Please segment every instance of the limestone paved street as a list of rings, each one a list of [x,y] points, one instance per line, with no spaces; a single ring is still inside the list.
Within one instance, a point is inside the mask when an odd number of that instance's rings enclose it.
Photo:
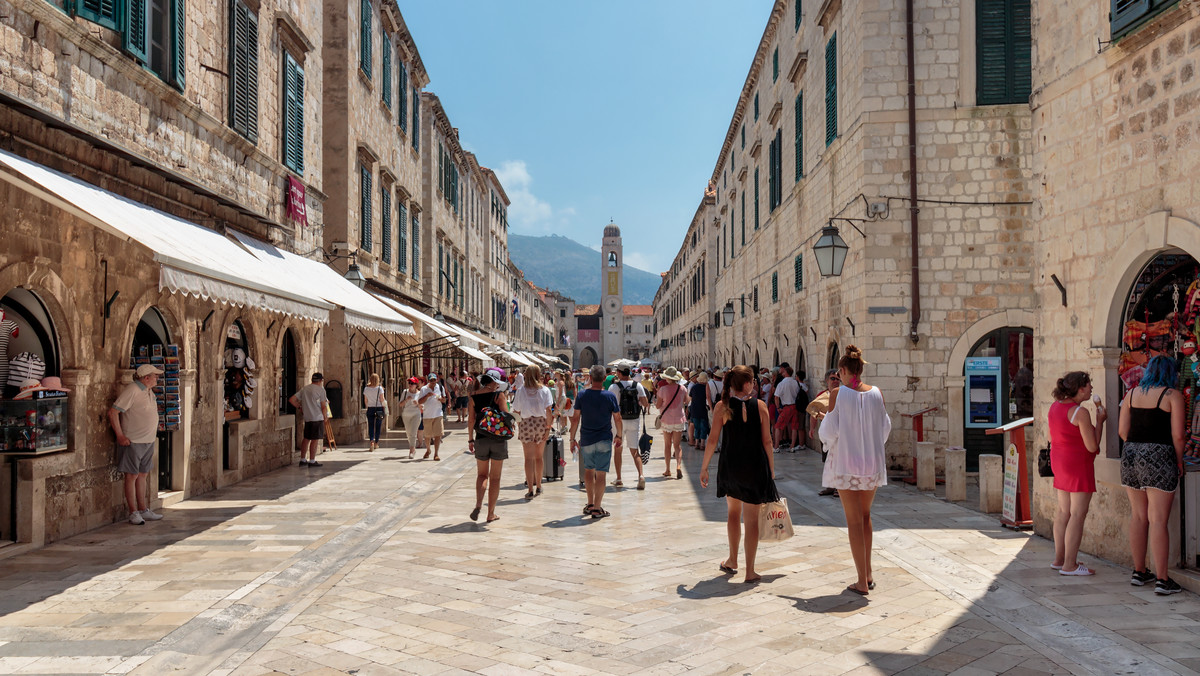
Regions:
[[[716,570],[724,554],[724,503],[698,485],[698,453],[688,451],[685,481],[661,479],[662,457],[656,453],[645,492],[630,487],[610,490],[605,503],[614,516],[597,521],[580,517],[581,495],[574,481],[549,483],[544,495],[526,504],[519,462],[508,461],[498,523],[470,523],[474,466],[460,426],[453,425],[441,462],[410,460],[398,450],[349,448],[321,455],[322,469],[285,468],[165,510],[165,520],[139,527],[120,523],[0,562],[0,673],[269,674],[553,674],[1124,673],[1196,673],[1200,668],[1200,599],[1189,593],[1163,598],[1128,584],[1128,571],[1092,561],[1098,577],[1067,579],[1050,570],[1051,546],[1046,540],[1001,529],[994,519],[896,485],[880,491],[876,504],[876,591],[866,600],[844,591],[853,575],[838,502],[816,496],[819,455],[777,455],[780,488],[790,500],[797,537],[759,549],[762,584],[748,586]]]

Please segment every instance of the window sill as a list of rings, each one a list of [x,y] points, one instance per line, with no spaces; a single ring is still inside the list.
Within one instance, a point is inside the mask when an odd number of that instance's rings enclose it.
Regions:
[[[359,78],[368,90],[373,90],[373,82],[370,74],[363,70],[360,64],[360,66],[357,70]]]

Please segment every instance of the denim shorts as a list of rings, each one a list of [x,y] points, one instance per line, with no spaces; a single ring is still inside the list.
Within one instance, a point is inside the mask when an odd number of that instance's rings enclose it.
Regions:
[[[582,446],[580,450],[584,469],[605,472],[609,471],[612,457],[613,441],[610,439],[591,444]]]

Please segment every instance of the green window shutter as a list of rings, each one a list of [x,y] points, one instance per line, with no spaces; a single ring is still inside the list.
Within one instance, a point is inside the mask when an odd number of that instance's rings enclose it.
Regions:
[[[256,143],[258,139],[257,125],[258,121],[258,30],[257,17],[242,0],[230,0],[230,53],[229,57],[230,93],[230,126],[249,141]]]
[[[402,201],[398,205],[397,232],[398,238],[397,257],[397,267],[400,273],[406,273],[408,257],[407,246],[408,241],[407,232],[407,209]]]
[[[746,136],[745,133],[745,126],[743,123],[741,130],[741,149],[745,149]]]
[[[114,30],[118,30],[118,0],[77,0],[74,4],[74,11],[77,16]]]
[[[126,0],[125,27],[122,36],[124,50],[129,54],[144,64],[148,61],[148,0]]]
[[[442,242],[439,241],[438,246],[438,292],[439,296],[445,296],[444,279],[444,248]]]
[[[773,272],[771,280],[772,300],[773,303],[778,302],[778,272]]]
[[[172,62],[170,84],[181,92],[185,90],[186,80],[186,17],[185,0],[172,0],[171,5],[171,52]]]
[[[759,118],[759,96],[756,91],[753,103],[753,109],[754,119],[756,122]]]
[[[1013,11],[1012,18],[1011,66],[1009,70],[1014,103],[1027,103],[1032,93],[1032,59],[1031,0],[1012,0]]]
[[[754,193],[754,218],[753,227],[756,232],[759,228],[759,170],[756,166],[754,173],[753,191]]]
[[[420,148],[420,102],[417,87],[412,87],[412,119],[411,142],[412,147],[419,152]]]
[[[420,229],[419,216],[417,212],[413,211],[411,216],[412,236],[411,238],[412,242],[412,277],[415,281],[420,279]]]
[[[977,105],[1020,103],[1027,102],[1031,93],[1032,49],[1030,0],[1001,0],[988,2],[977,0],[976,39],[977,85]]]
[[[743,191],[741,202],[741,246],[745,247],[746,237],[746,197]]]
[[[799,31],[798,30],[802,22],[802,0],[795,0],[794,5],[794,18],[795,30]]]
[[[794,259],[794,291],[800,291],[803,287],[803,260],[802,255],[796,255]]]
[[[827,43],[825,58],[826,62],[826,90],[825,94],[826,122],[826,146],[830,145],[838,136],[837,104],[837,48],[836,44],[837,36],[836,31]]]
[[[777,148],[774,140],[772,140],[769,146],[768,188],[769,194],[769,213],[774,211],[776,204],[776,193],[775,174],[774,170],[776,159]]]
[[[361,199],[360,220],[361,248],[369,253],[372,248],[372,216],[371,212],[372,202],[372,174],[371,169],[364,165],[360,165],[361,183],[360,187]]]
[[[1150,11],[1151,0],[1111,0],[1110,11],[1110,21],[1111,37],[1114,39],[1127,32],[1138,23],[1140,19]]]
[[[304,71],[290,53],[284,51],[285,84],[284,111],[284,162],[287,167],[298,174],[304,174],[304,130],[305,126],[304,105]]]
[[[360,68],[369,80],[372,75],[372,6],[369,0],[361,0],[360,5]]]
[[[381,191],[381,257],[383,262],[390,264],[392,260],[392,241],[391,208],[391,198],[390,189],[385,187]]]
[[[795,107],[795,179],[797,182],[803,177],[804,173],[803,130],[803,93],[802,91],[796,96]]]
[[[778,80],[779,72],[779,51],[777,46],[774,50],[773,55],[772,71],[773,73],[773,82]]]
[[[759,311],[759,291],[758,286],[754,286],[752,294],[753,298],[753,309],[755,312]]]
[[[392,54],[389,36],[385,33],[382,38],[381,43],[381,71],[380,75],[381,97],[383,103],[390,109],[392,105],[392,79],[391,75],[392,59]]]
[[[398,103],[398,123],[402,131],[407,131],[408,127],[408,114],[407,110],[408,92],[408,74],[406,65],[402,61],[399,66]]]

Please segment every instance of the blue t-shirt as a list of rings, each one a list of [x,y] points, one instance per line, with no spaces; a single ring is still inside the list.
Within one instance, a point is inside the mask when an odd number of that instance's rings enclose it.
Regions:
[[[580,415],[580,446],[585,446],[603,441],[612,441],[612,414],[620,412],[619,403],[616,396],[607,390],[595,390],[590,388],[580,392],[577,396],[574,404]]]

